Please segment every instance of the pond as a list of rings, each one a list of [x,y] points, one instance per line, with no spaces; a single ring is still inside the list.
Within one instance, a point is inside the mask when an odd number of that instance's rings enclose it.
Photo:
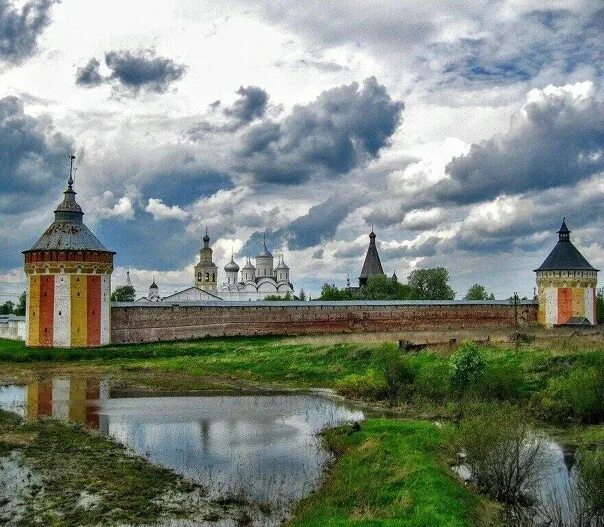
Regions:
[[[276,395],[158,396],[114,392],[104,379],[56,378],[21,386],[15,385],[0,387],[0,408],[15,412],[29,420],[45,416],[85,425],[113,438],[153,462],[173,469],[180,474],[205,486],[213,497],[237,496],[253,502],[268,503],[285,511],[294,503],[307,495],[320,484],[330,454],[324,449],[318,433],[325,428],[363,419],[363,414],[342,402],[317,393]]]

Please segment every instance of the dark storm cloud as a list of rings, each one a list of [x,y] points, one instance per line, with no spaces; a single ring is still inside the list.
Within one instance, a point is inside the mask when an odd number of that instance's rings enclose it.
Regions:
[[[256,119],[263,117],[266,110],[269,96],[265,90],[256,86],[243,87],[242,85],[236,93],[240,96],[233,105],[224,109],[224,114],[232,118],[241,123],[246,124],[251,122]]]
[[[202,197],[207,197],[222,189],[229,189],[233,188],[230,177],[226,174],[201,168],[194,163],[173,163],[172,168],[151,174],[148,180],[141,186],[141,190],[146,197],[153,198],[159,198],[168,203],[174,203],[182,206],[189,204]]]
[[[185,65],[179,64],[166,57],[157,56],[155,51],[151,49],[140,49],[136,50],[116,50],[105,53],[105,63],[111,73],[107,76],[102,76],[99,71],[100,63],[96,58],[92,58],[85,66],[78,68],[76,75],[76,84],[83,86],[97,86],[105,82],[112,83],[121,89],[132,94],[137,94],[141,91],[160,93],[166,92],[170,85],[184,76],[186,69]]]
[[[269,95],[264,89],[256,86],[249,86],[245,87],[241,86],[236,92],[239,96],[237,100],[230,106],[223,107],[220,101],[213,102],[210,106],[211,113],[218,112],[227,122],[220,124],[216,124],[206,121],[202,121],[194,125],[187,130],[186,134],[188,138],[194,141],[202,141],[209,133],[218,132],[234,132],[256,120],[264,117],[268,105]]]
[[[148,49],[132,51],[128,50],[112,51],[105,54],[105,63],[112,71],[109,79],[118,81],[123,87],[136,92],[142,89],[158,93],[164,93],[172,82],[176,81],[183,77],[186,67],[168,58],[156,56],[155,50]]]
[[[238,155],[240,163],[238,168],[251,174],[257,182],[289,185],[302,183],[312,177],[336,177],[347,173],[379,154],[380,149],[386,146],[399,124],[403,107],[402,102],[392,100],[385,88],[373,77],[365,80],[362,87],[355,83],[331,89],[322,93],[315,101],[308,104],[295,106],[290,114],[279,122],[269,120],[250,127],[243,136]]]
[[[310,208],[306,214],[295,219],[286,227],[272,231],[266,231],[267,240],[271,242],[273,247],[281,247],[286,246],[291,250],[301,250],[316,246],[333,238],[339,225],[360,203],[360,199],[356,197],[335,196],[322,203]],[[257,249],[262,240],[264,233],[255,231],[244,246],[242,255]]]
[[[572,184],[604,169],[604,104],[593,97],[574,98],[567,94],[556,93],[547,95],[525,105],[523,111],[515,117],[507,133],[473,145],[467,155],[455,158],[445,168],[451,179],[441,181],[434,187],[437,198],[448,199],[460,204],[471,203],[492,198],[503,193],[516,193]]]
[[[116,259],[116,265],[123,266],[133,266],[162,271],[177,269],[192,260],[199,249],[199,240],[195,235],[187,231],[185,222],[177,220],[166,220],[159,222],[151,220],[147,214],[138,214],[130,221],[120,221],[118,226],[115,220],[110,219],[102,221],[95,229],[95,233],[108,248],[117,252]]]
[[[46,117],[33,118],[25,113],[22,101],[16,97],[6,97],[0,100],[0,179],[2,183],[2,193],[0,197],[0,213],[22,212],[36,208],[50,196],[60,199],[59,189],[66,180],[68,169],[68,155],[73,152],[73,144],[71,139],[54,130],[50,118]]]
[[[50,22],[50,9],[58,0],[33,0],[26,2],[19,11],[11,0],[0,0],[0,61],[10,65],[18,65],[37,51],[37,42],[38,38]]]
[[[89,62],[83,67],[77,69],[76,76],[76,84],[82,86],[91,87],[100,85],[105,80],[99,72],[100,62],[95,58],[91,58]]]

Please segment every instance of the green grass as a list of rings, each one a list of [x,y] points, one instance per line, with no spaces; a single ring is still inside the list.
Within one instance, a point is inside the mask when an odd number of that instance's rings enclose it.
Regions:
[[[338,527],[351,526],[376,527],[469,527],[483,521],[487,515],[495,515],[493,508],[458,482],[447,467],[447,461],[451,454],[447,446],[451,432],[447,427],[441,428],[430,422],[380,419],[369,419],[362,423],[361,431],[348,435],[346,427],[326,431],[325,438],[328,446],[340,455],[325,485],[298,506],[291,527]]]

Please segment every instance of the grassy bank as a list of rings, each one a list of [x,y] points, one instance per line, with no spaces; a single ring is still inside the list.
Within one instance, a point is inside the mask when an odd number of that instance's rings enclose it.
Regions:
[[[12,471],[7,482],[0,476],[0,491],[6,486],[13,486],[13,492],[2,494],[0,501],[0,520],[11,520],[10,525],[22,526],[45,525],[60,527],[78,527],[104,525],[139,525],[184,518],[201,522],[228,519],[244,526],[254,509],[244,502],[233,503],[225,499],[219,503],[207,500],[205,488],[187,481],[172,471],[152,464],[142,457],[134,455],[120,445],[109,439],[81,428],[50,419],[44,419],[34,422],[23,422],[18,416],[0,410],[0,471]]]
[[[352,525],[390,527],[418,527],[422,526],[459,527],[490,524],[489,517],[496,517],[496,510],[489,504],[459,484],[447,468],[447,463],[453,456],[448,446],[451,430],[428,422],[399,420],[369,419],[363,423],[360,431],[349,434],[347,427],[329,430],[325,435],[327,445],[340,456],[325,485],[298,506],[292,527],[342,527]]]
[[[402,356],[394,340],[380,342],[334,342],[333,337],[322,344],[322,339],[258,337],[254,338],[221,338],[179,342],[119,346],[91,349],[52,350],[26,348],[23,343],[0,340],[0,360],[5,379],[30,371],[49,368],[95,368],[100,372],[109,372],[126,380],[171,389],[217,389],[250,384],[289,387],[329,387],[349,397],[375,400],[387,400],[404,408],[413,414],[450,416],[459,396],[451,384],[451,351],[443,347]],[[481,348],[486,367],[473,381],[464,395],[527,405],[538,418],[558,422],[600,423],[604,415],[604,396],[598,386],[604,385],[604,342],[601,337],[554,339],[515,349],[512,345],[502,343]],[[395,362],[394,372],[395,380],[389,372]]]

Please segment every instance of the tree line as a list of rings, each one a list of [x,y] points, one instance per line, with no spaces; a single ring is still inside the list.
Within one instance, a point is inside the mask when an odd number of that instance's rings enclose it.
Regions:
[[[339,288],[334,284],[325,283],[322,288],[320,297],[316,300],[338,301],[345,300],[453,300],[456,294],[449,282],[450,277],[447,269],[443,267],[416,269],[410,273],[406,283],[401,283],[394,277],[390,278],[385,275],[378,275],[369,277],[366,284],[359,288],[353,288],[347,287]],[[488,293],[485,287],[480,284],[473,284],[463,298],[467,300],[490,300],[494,299],[493,293]]]
[[[25,291],[19,296],[19,300],[16,304],[12,301],[7,301],[0,305],[0,315],[9,315],[11,314],[19,316],[25,316],[26,310],[26,293]]]

